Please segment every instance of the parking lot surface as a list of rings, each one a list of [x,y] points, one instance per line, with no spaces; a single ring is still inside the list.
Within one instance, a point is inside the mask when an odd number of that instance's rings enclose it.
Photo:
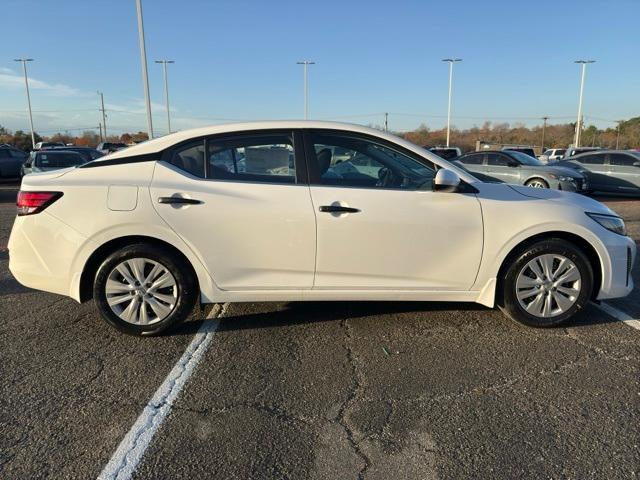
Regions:
[[[162,337],[138,338],[122,335],[102,322],[92,304],[79,305],[72,300],[23,288],[9,274],[6,246],[15,210],[15,188],[5,186],[0,188],[0,478],[89,478],[98,476],[205,321],[218,323],[205,352],[146,449],[134,478],[382,478],[638,478],[640,467],[640,332],[591,305],[566,328],[536,330],[514,324],[497,311],[471,304],[389,302],[385,303],[345,302],[266,304],[231,304],[211,312],[195,312],[192,321]],[[640,241],[640,200],[601,199],[626,219],[631,236]],[[627,298],[607,303],[632,317],[640,319],[640,288]],[[633,278],[640,285],[638,264]]]

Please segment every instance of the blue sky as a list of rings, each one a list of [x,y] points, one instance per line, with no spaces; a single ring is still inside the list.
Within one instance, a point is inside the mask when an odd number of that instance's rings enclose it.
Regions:
[[[166,132],[161,66],[152,61],[164,57],[177,61],[168,68],[174,130],[232,120],[299,118],[303,117],[302,70],[295,62],[306,57],[318,62],[310,68],[310,118],[382,124],[383,112],[389,112],[390,129],[406,130],[423,123],[435,129],[445,125],[448,73],[442,58],[453,56],[464,58],[454,69],[453,124],[463,129],[487,120],[532,123],[545,114],[559,122],[573,119],[577,110],[579,67],[572,62],[579,57],[598,60],[587,71],[584,112],[588,123],[609,126],[607,121],[640,115],[639,0],[578,1],[567,0],[402,1],[301,1],[143,0],[154,124],[158,134]],[[0,124],[15,129],[28,127],[20,66],[12,60],[23,55],[35,58],[29,66],[36,131],[46,132],[95,126],[99,121],[97,89],[104,92],[110,132],[146,129],[134,0],[3,0],[3,12],[17,12],[4,17],[0,47]]]

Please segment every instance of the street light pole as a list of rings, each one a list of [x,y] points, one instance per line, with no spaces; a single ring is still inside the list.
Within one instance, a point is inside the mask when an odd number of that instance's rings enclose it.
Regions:
[[[616,122],[617,126],[616,131],[617,129],[616,142],[616,150],[620,149],[619,148],[620,127],[620,126],[623,121],[624,120],[619,120],[617,121]]]
[[[384,128],[385,132],[388,132],[388,116],[389,114],[385,112],[384,117]]]
[[[542,116],[543,122],[542,134],[541,145],[541,154],[544,153],[545,133],[547,122],[547,121],[549,118],[548,116],[544,116],[543,118]]]
[[[309,111],[308,106],[308,65],[314,65],[315,63],[314,61],[304,60],[296,62],[299,65],[303,65],[303,78],[304,88],[303,86],[304,94],[304,119],[307,120]]]
[[[136,0],[137,16],[139,39],[139,45],[141,58],[142,76],[145,97],[149,139],[153,139],[153,129],[151,107],[149,88],[147,64],[144,31],[142,7],[141,0]]]
[[[104,134],[105,142],[107,136],[106,117],[104,104],[103,93],[99,91],[97,92],[100,97],[101,101],[102,122],[102,123],[104,130]]]
[[[448,101],[447,126],[446,145],[448,148],[450,144],[450,129],[451,113],[452,93],[453,63],[463,61],[459,58],[448,58],[441,61],[449,63],[449,78]]]
[[[31,105],[29,88],[27,72],[26,66],[26,62],[30,62],[34,60],[30,58],[22,58],[18,59],[14,59],[14,61],[22,63],[23,69],[26,92],[28,107],[29,118],[31,135],[32,143],[32,148],[35,149],[35,136],[33,122]]]
[[[168,133],[171,133],[170,113],[169,100],[168,84],[167,69],[167,64],[171,64],[176,63],[172,60],[168,60],[162,59],[164,60],[157,60],[154,62],[163,65],[164,84],[165,98],[165,102],[167,118],[167,123]]]
[[[579,97],[578,115],[576,125],[574,144],[576,148],[580,146],[580,137],[582,125],[582,114],[583,96],[585,76],[586,69],[586,65],[591,63],[595,63],[595,60],[577,60],[573,63],[581,64],[581,77]]]

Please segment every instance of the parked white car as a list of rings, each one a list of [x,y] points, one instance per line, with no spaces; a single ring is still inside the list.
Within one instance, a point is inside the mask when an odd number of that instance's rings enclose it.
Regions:
[[[69,296],[82,303],[93,298],[104,319],[124,332],[143,335],[158,333],[186,318],[196,303],[224,302],[334,300],[428,300],[477,302],[490,307],[497,304],[510,317],[530,326],[552,326],[569,319],[591,300],[625,296],[634,288],[630,272],[636,252],[635,243],[626,235],[624,221],[607,207],[588,197],[560,191],[481,182],[470,174],[418,146],[386,133],[360,126],[310,121],[280,121],[217,126],[175,133],[112,154],[79,167],[25,176],[18,198],[18,214],[8,243],[11,273],[25,286]]]
[[[563,159],[566,151],[566,149],[560,149],[557,148],[553,149],[547,149],[539,156],[537,158],[544,163],[554,162]]]

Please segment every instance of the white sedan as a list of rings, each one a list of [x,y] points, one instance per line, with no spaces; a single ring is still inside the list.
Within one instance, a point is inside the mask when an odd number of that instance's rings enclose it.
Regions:
[[[93,298],[103,318],[127,334],[154,335],[187,318],[196,303],[311,300],[464,301],[499,307],[510,317],[530,326],[554,326],[570,318],[590,300],[623,297],[634,288],[630,272],[637,246],[626,234],[623,220],[602,204],[582,195],[513,185],[484,183],[425,149],[394,136],[365,127],[326,122],[284,121],[216,126],[175,133],[113,154],[78,167],[25,176],[18,197],[18,214],[9,240],[10,271],[25,286],[69,296],[82,303]]]

